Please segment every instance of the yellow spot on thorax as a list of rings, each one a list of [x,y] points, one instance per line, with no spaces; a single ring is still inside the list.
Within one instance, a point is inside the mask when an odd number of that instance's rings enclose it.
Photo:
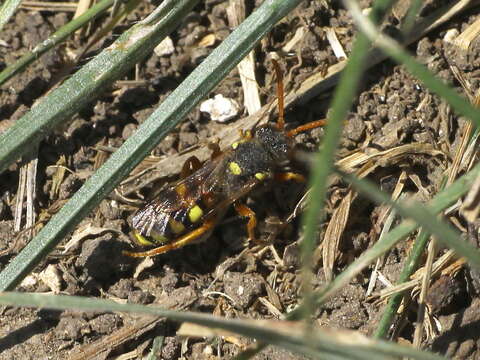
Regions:
[[[236,175],[240,175],[242,172],[241,168],[240,167],[237,163],[232,161],[232,162],[229,163],[229,169],[232,174]]]
[[[203,211],[200,206],[196,205],[190,209],[188,213],[189,219],[192,223],[195,223],[199,221],[203,215]]]

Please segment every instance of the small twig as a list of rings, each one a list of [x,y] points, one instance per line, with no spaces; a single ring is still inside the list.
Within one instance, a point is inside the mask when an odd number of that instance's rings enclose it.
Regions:
[[[327,40],[328,40],[333,51],[338,60],[343,60],[347,59],[347,56],[333,28],[326,28],[325,31]]]
[[[385,256],[380,257],[382,258],[378,258],[374,269],[371,274],[369,283],[366,294],[367,297],[370,296],[374,289],[378,276],[378,271],[381,264],[384,260]],[[382,231],[379,237],[378,241],[382,241],[382,239],[390,230],[394,220],[396,216],[396,211],[390,209],[390,212],[388,216],[382,229]]]
[[[35,154],[35,157],[29,162],[27,166],[26,199],[26,227],[29,228],[35,226],[35,206],[34,202],[36,197],[36,178],[37,172],[38,158]],[[33,228],[30,232],[30,237],[32,234]]]
[[[432,274],[433,263],[437,252],[436,240],[432,239],[429,245],[428,250],[428,254],[423,277],[420,295],[418,301],[418,309],[416,326],[415,327],[413,344],[415,348],[420,348],[421,344],[424,326],[425,317],[426,309],[426,300]]]
[[[255,75],[255,69],[254,52],[253,50],[237,65],[244,94],[244,103],[249,115],[253,114],[261,108],[258,86]],[[227,8],[227,14],[230,26],[233,28],[238,26],[245,18],[245,5],[244,0],[232,0]]]
[[[36,146],[34,152],[28,156],[28,162],[24,163],[20,169],[14,217],[14,231],[19,232],[22,227],[22,219],[23,215],[24,201],[26,201],[26,213],[25,228],[29,229],[30,236],[33,229],[33,225],[35,224],[35,218],[34,203],[36,188],[36,178],[38,159],[36,154],[37,150]]]
[[[468,26],[466,30],[465,30],[455,39],[455,43],[458,47],[464,51],[466,51],[469,49],[470,45],[475,38],[480,34],[480,19],[477,19],[475,22]]]
[[[77,3],[59,2],[35,1],[23,1],[20,7],[24,9],[32,10],[36,10],[38,11],[43,10],[63,12],[75,12],[77,9]]]
[[[25,195],[27,174],[27,165],[23,165],[20,169],[19,174],[18,186],[15,206],[14,221],[14,231],[16,232],[20,231],[21,227],[21,223],[23,211],[23,203]]]

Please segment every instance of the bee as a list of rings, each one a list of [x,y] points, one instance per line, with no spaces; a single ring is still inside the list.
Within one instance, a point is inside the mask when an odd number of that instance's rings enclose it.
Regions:
[[[222,152],[217,145],[213,145],[212,159],[201,165],[197,158],[188,159],[182,170],[183,178],[165,188],[151,201],[134,215],[132,219],[133,232],[137,243],[143,246],[158,246],[152,249],[141,252],[124,251],[127,256],[142,257],[158,255],[207,238],[232,204],[239,215],[249,219],[246,226],[249,240],[255,241],[256,215],[241,200],[254,190],[262,186],[270,186],[276,181],[305,181],[303,175],[285,170],[292,160],[295,149],[294,135],[324,125],[324,120],[318,120],[290,130],[285,130],[284,111],[283,82],[279,64],[273,59],[277,80],[278,116],[277,122],[259,126],[250,131],[242,132],[239,140],[232,144],[230,148]],[[188,176],[189,168],[197,169]]]

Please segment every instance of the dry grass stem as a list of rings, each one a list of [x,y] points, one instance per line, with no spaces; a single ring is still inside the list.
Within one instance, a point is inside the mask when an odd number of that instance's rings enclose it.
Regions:
[[[460,209],[460,212],[464,218],[468,221],[472,223],[477,220],[480,212],[480,178],[477,178],[464,200]]]
[[[297,45],[297,44],[301,43],[301,42],[304,37],[305,33],[305,29],[302,25],[296,29],[296,30],[293,37],[282,47],[282,51],[287,54],[291,52]]]
[[[347,56],[338,38],[334,29],[332,28],[326,28],[325,31],[327,39],[334,53],[338,60],[343,60],[347,59]]]
[[[374,289],[379,274],[378,271],[382,265],[385,259],[385,255],[377,259],[374,270],[372,272],[366,294],[367,297],[370,296]],[[383,227],[379,237],[379,241],[381,241],[382,237],[390,231],[392,225],[396,215],[396,212],[390,207],[386,213],[388,216]]]
[[[92,3],[92,0],[79,0],[76,11],[75,12],[73,19],[74,17],[74,19],[80,16],[87,11],[90,7]],[[81,32],[81,29],[80,29],[76,31],[78,32],[77,33]]]
[[[402,145],[383,151],[379,151],[373,148],[370,148],[358,151],[340,160],[335,164],[345,172],[350,172],[357,167],[365,164],[370,163],[375,167],[395,163],[405,158],[414,154],[420,154],[434,156],[444,156],[443,152],[439,151],[430,144],[426,143],[413,143]]]
[[[24,230],[28,228],[31,236],[31,230],[35,223],[35,219],[36,215],[34,206],[35,202],[36,187],[38,159],[36,156],[31,155],[26,163],[24,163],[20,169],[18,183],[18,187],[16,199],[14,218],[14,231],[18,232],[22,229],[23,209],[26,209]]]
[[[345,229],[349,214],[351,204],[355,196],[353,190],[348,190],[347,194],[342,200],[339,206],[335,209],[326,229],[323,242],[323,270],[327,281],[331,281],[333,278],[333,270],[337,256],[341,237]]]
[[[465,29],[455,40],[455,45],[457,45],[460,49],[467,52],[471,44],[478,36],[480,32],[480,19],[477,19],[477,20]]]
[[[429,318],[425,317],[426,309],[426,299],[428,295],[428,291],[432,275],[433,264],[437,253],[437,247],[436,240],[432,239],[429,244],[426,264],[424,268],[425,269],[423,278],[422,279],[420,295],[418,301],[417,320],[415,326],[414,337],[413,342],[413,346],[420,349],[421,345],[423,336],[423,332],[425,325],[425,321]]]
[[[23,1],[19,8],[30,10],[41,11],[64,12],[75,12],[77,9],[77,3],[59,2],[50,2],[28,1]]]
[[[243,91],[244,93],[244,103],[249,115],[253,114],[261,108],[261,104],[258,85],[256,80],[255,69],[254,51],[251,51],[237,66],[239,73]],[[237,27],[245,18],[245,5],[244,0],[232,0],[227,8],[227,14],[230,26],[233,28]]]
[[[410,281],[384,289],[376,293],[372,294],[372,298],[384,299],[389,297],[396,293],[408,290],[409,289],[414,289],[414,293],[418,291],[418,287],[421,283],[425,272],[425,267],[422,267],[413,274]],[[432,276],[434,277],[440,274],[445,275],[448,273],[450,275],[454,274],[453,270],[458,269],[459,264],[466,262],[461,259],[456,260],[457,258],[454,251],[450,250],[443,255],[434,262],[432,269]],[[448,269],[448,272],[444,273],[444,269]],[[454,264],[457,264],[452,267],[450,267]],[[454,262],[452,264],[452,260],[455,260]]]

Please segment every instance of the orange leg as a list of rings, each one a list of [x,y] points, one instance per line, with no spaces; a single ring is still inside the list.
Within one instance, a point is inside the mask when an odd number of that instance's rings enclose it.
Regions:
[[[247,229],[249,240],[256,242],[255,232],[255,228],[257,223],[255,212],[245,205],[240,203],[235,203],[234,205],[235,209],[240,216],[248,218]]]
[[[183,166],[180,174],[180,178],[183,179],[187,177],[196,171],[201,168],[202,164],[199,159],[195,156],[190,156],[185,162]]]
[[[284,115],[284,94],[283,77],[281,69],[278,63],[275,59],[272,59],[272,63],[273,63],[276,75],[277,83],[277,90],[278,110],[278,114],[277,125],[279,129],[283,129],[285,124]]]
[[[303,183],[307,181],[306,180],[304,176],[300,174],[292,172],[286,172],[282,173],[277,173],[274,175],[274,179],[277,181],[294,181]]]
[[[217,222],[215,218],[206,220],[204,224],[200,227],[182,236],[176,240],[171,242],[167,244],[147,251],[141,252],[137,252],[123,251],[122,254],[132,257],[143,257],[154,256],[165,253],[172,250],[178,249],[187,245],[193,242],[213,229]]]
[[[322,119],[322,120],[313,121],[306,124],[300,126],[294,129],[287,131],[286,134],[288,137],[292,137],[298,134],[299,133],[307,131],[316,128],[324,126],[326,123],[326,121]]]

